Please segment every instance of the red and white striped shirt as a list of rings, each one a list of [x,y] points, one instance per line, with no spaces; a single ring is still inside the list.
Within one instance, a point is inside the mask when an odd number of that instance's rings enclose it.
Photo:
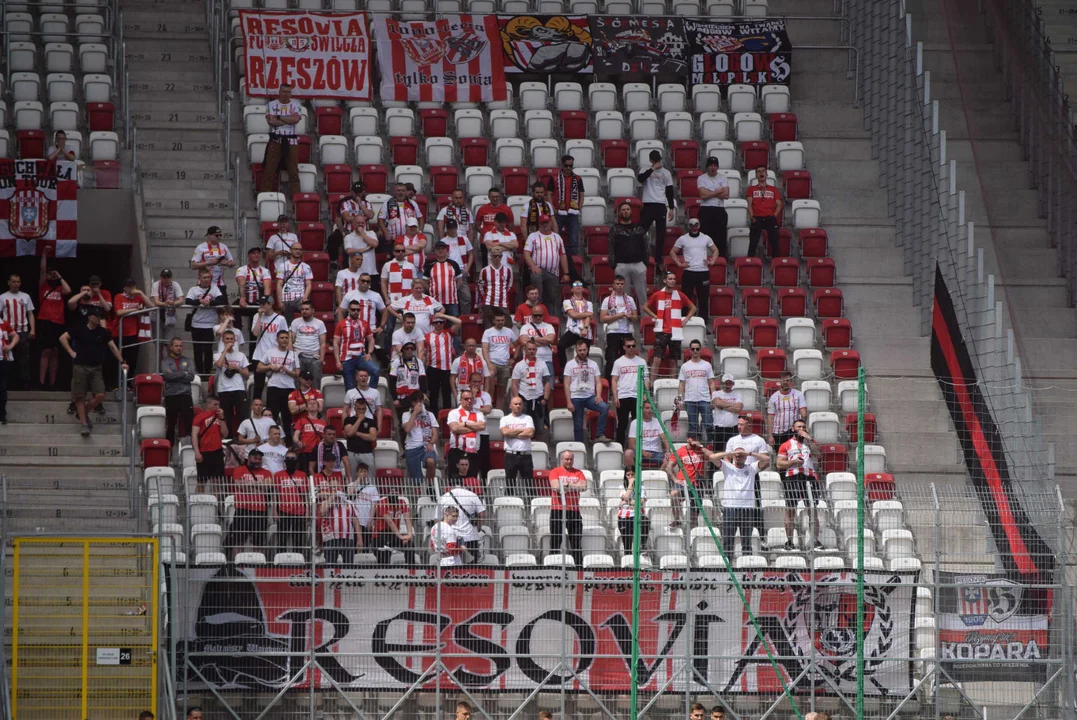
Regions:
[[[248,303],[257,303],[264,293],[265,281],[272,279],[267,268],[260,266],[244,265],[237,269],[235,276],[242,288],[245,297]]]
[[[356,536],[355,531],[355,523],[358,519],[358,514],[353,504],[341,493],[336,493],[329,510],[328,514],[320,519],[320,524],[323,541],[337,540],[354,540]]]
[[[524,248],[525,252],[530,252],[534,263],[542,270],[555,274],[560,274],[560,257],[565,254],[564,244],[561,236],[557,233],[546,234],[536,231],[527,238]]]
[[[342,296],[350,292],[359,290],[359,278],[363,274],[362,270],[356,271],[352,271],[349,267],[338,271],[334,286],[342,288]]]
[[[351,358],[360,356],[366,353],[366,340],[371,334],[370,324],[361,319],[346,318],[335,325],[334,336],[341,338],[341,347],[343,354],[342,362]]]
[[[447,330],[443,330],[439,332],[428,332],[425,337],[425,348],[428,354],[427,366],[433,368],[450,372],[455,354],[455,350],[453,346],[453,333]]]
[[[456,280],[460,273],[459,266],[449,261],[432,263],[428,270],[430,287],[429,292],[434,299],[445,305],[456,304],[458,299]]]
[[[428,238],[425,234],[421,232],[414,236],[402,235],[396,237],[394,244],[399,244],[403,245],[407,253],[405,259],[417,268],[423,267],[425,263],[425,249],[428,244]]]
[[[469,357],[466,352],[453,361],[451,367],[452,374],[456,376],[458,388],[462,389],[468,386],[470,378],[473,373],[480,373],[484,378],[490,376],[490,370],[482,356],[478,353],[473,357]]]
[[[801,409],[806,407],[806,402],[804,396],[799,390],[793,388],[786,394],[776,390],[768,400],[767,412],[771,417],[771,432],[776,434],[789,432],[796,420],[801,419]]]
[[[35,307],[31,297],[23,292],[14,293],[5,291],[0,297],[0,320],[6,321],[15,332],[29,332],[29,316]]]
[[[493,307],[508,308],[510,295],[513,284],[513,270],[507,265],[503,264],[498,269],[492,265],[488,265],[481,270],[479,280],[479,293],[482,298],[484,305]]]
[[[507,228],[504,232],[499,232],[495,230],[490,230],[485,233],[483,237],[483,244],[490,250],[507,242],[517,242],[516,234]],[[505,261],[511,265],[515,265],[515,258],[512,250],[503,249],[504,257]]]
[[[672,340],[677,341],[683,340],[683,317],[682,312],[684,296],[677,290],[670,291],[663,289],[653,293],[647,303],[654,310],[658,317],[655,323],[655,332],[669,334]]]
[[[808,444],[800,442],[794,438],[792,438],[781,445],[778,452],[780,455],[784,454],[788,460],[793,461],[799,459],[803,459],[803,464],[798,467],[791,467],[786,470],[786,476],[793,477],[799,475],[803,475],[814,478],[816,477],[814,466],[811,456],[811,450]]]
[[[450,432],[449,437],[449,447],[471,453],[477,453],[479,446],[478,431],[471,431],[460,435]],[[468,411],[457,408],[450,411],[447,420],[447,425],[458,423],[485,421],[485,416],[480,412]]]
[[[382,267],[381,278],[391,303],[411,293],[412,284],[416,274],[416,266],[407,260],[403,261],[391,260]]]
[[[14,361],[13,351],[6,349],[8,345],[12,343],[16,334],[12,327],[6,321],[0,320],[0,342],[1,340],[5,349],[1,358],[6,361]]]

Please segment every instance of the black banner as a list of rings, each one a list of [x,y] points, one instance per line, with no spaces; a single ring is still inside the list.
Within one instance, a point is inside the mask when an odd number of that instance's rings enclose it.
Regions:
[[[651,75],[664,74],[687,75],[689,54],[684,31],[684,19],[676,17],[618,16],[596,15],[590,17],[590,31],[593,43],[595,72],[606,74],[623,74],[638,73]]]
[[[585,15],[520,15],[516,16],[498,16],[498,24],[501,37],[505,72],[510,73],[566,73],[589,74],[593,72],[592,55],[592,43],[588,19]]]
[[[723,85],[736,84],[758,85],[788,83],[792,70],[792,49],[786,30],[785,19],[763,19],[753,22],[726,22],[686,19],[683,24],[691,61],[690,81],[694,84],[711,83]]]

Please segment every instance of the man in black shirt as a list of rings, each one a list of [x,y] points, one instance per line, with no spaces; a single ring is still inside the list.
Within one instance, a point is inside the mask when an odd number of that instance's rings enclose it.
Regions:
[[[125,370],[129,369],[112,339],[111,333],[101,325],[101,313],[99,308],[92,306],[86,312],[86,324],[78,323],[60,337],[60,344],[73,360],[72,379],[72,399],[76,406],[79,418],[82,424],[81,436],[89,436],[92,426],[88,414],[88,410],[102,411],[105,394],[105,386],[102,368],[105,358],[106,348]],[[86,392],[93,392],[93,398],[88,409],[86,403]]]
[[[609,264],[614,268],[615,274],[623,276],[636,296],[637,308],[641,308],[648,300],[646,285],[648,254],[647,249],[647,233],[643,226],[632,220],[633,210],[630,202],[622,202],[618,207],[618,222],[609,228]]]
[[[347,448],[351,456],[353,466],[358,467],[359,464],[364,464],[371,468],[375,467],[373,455],[377,439],[377,428],[374,420],[367,411],[367,400],[360,395],[353,404],[355,414],[345,420],[344,427]]]

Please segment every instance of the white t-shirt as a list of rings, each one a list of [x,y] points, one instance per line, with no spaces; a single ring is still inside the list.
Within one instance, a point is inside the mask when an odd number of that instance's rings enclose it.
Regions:
[[[806,407],[806,402],[802,392],[792,387],[788,394],[783,394],[779,391],[774,392],[767,403],[767,412],[772,418],[772,432],[778,433],[789,432],[792,428],[794,422],[800,418],[800,409]]]
[[[518,242],[517,235],[506,227],[506,231],[502,233],[492,230],[485,233],[483,237],[483,244],[489,248],[496,247],[502,243],[511,242]],[[513,252],[503,248],[503,262],[514,266],[515,262]]]
[[[401,347],[407,342],[411,342],[415,343],[417,348],[419,342],[423,340],[423,334],[416,325],[411,332],[407,332],[403,327],[398,328],[393,332],[392,341],[393,346]]]
[[[346,235],[343,242],[345,251],[354,250],[360,251],[362,259],[360,270],[365,273],[369,273],[373,277],[377,270],[375,254],[377,236],[371,230],[354,231]],[[374,241],[373,247],[365,241],[364,236]]]
[[[343,295],[340,307],[346,311],[353,300],[360,303],[360,318],[370,324],[371,329],[378,327],[380,315],[385,308],[384,300],[381,295],[371,290],[362,291],[350,290]]]
[[[641,199],[644,204],[657,203],[667,206],[668,202],[666,195],[666,187],[673,186],[673,179],[669,170],[664,167],[657,170],[653,170],[647,179],[643,183]],[[652,169],[648,166],[640,169],[638,175]]]
[[[289,329],[285,317],[274,311],[268,318],[260,313],[255,316],[254,325],[262,327],[253,356],[253,361],[258,362],[263,360],[267,352],[277,347],[277,336],[280,331]]]
[[[308,321],[300,316],[293,320],[290,330],[295,336],[294,347],[301,355],[318,356],[320,345],[320,337],[326,334],[327,330],[323,321],[315,317]]]
[[[568,298],[563,301],[563,306],[566,332],[571,332],[583,338],[592,338],[595,325],[594,308],[593,303],[587,300],[576,300],[573,298]],[[569,309],[579,312],[588,312],[592,313],[588,327],[584,329],[584,319],[574,319],[567,314]]]
[[[636,398],[638,385],[638,368],[644,368],[644,380],[648,375],[647,362],[643,357],[638,355],[634,359],[623,355],[615,360],[610,373],[618,379],[618,399]]]
[[[756,463],[746,462],[743,468],[739,468],[723,459],[720,463],[724,478],[720,499],[722,506],[730,508],[755,508],[755,483],[758,472],[758,467]]]
[[[634,298],[629,295],[619,295],[611,294],[602,301],[600,310],[611,314],[632,313],[638,311],[638,307]],[[632,322],[626,317],[612,321],[607,324],[606,332],[618,334],[632,334]]]
[[[192,319],[192,327],[200,329],[211,329],[216,325],[217,313],[217,307],[212,304],[208,306],[200,306],[194,311]],[[211,284],[208,290],[196,285],[189,289],[186,298],[200,303],[202,296],[207,295],[211,302],[222,295],[217,285]]]
[[[256,439],[264,443],[268,441],[269,428],[276,424],[273,418],[262,417],[257,419],[249,418],[245,419],[240,425],[237,432],[242,437],[247,440]]]
[[[424,295],[418,300],[410,294],[392,303],[392,308],[402,315],[410,312],[414,314],[416,319],[416,327],[424,336],[431,331],[430,316],[444,311],[444,306],[428,295]]]
[[[430,411],[424,409],[421,413],[415,424],[407,435],[405,441],[405,449],[408,450],[423,447],[432,437],[433,428],[437,427],[437,419]],[[403,413],[402,420],[402,425],[409,423],[413,413],[409,410]]]
[[[697,188],[712,191],[716,191],[729,187],[727,178],[722,173],[718,173],[713,177],[707,174],[697,177]],[[712,198],[701,201],[701,207],[724,207],[725,201],[720,198]]]
[[[494,327],[487,328],[482,335],[481,342],[488,347],[489,359],[492,364],[499,366],[508,366],[511,358],[511,347],[517,337],[516,332],[507,325],[499,330]]]
[[[474,525],[469,515],[476,516],[485,512],[485,506],[482,500],[472,491],[462,488],[453,488],[439,498],[439,514],[443,514],[446,507],[454,506],[460,509],[458,520],[453,526],[463,541],[481,540],[482,535],[478,528]]]
[[[642,434],[642,450],[649,452],[663,452],[663,446],[661,441],[662,433],[661,424],[657,417],[652,417],[651,421],[643,421]],[[642,418],[631,420],[626,437],[627,440],[635,439],[637,431],[637,424]]]
[[[500,419],[500,427],[503,433],[505,429],[519,430],[520,429],[535,429],[534,422],[531,416],[523,413],[518,417],[510,413]],[[530,453],[532,449],[532,439],[528,438],[504,437],[504,450],[519,453]]]
[[[463,271],[467,261],[467,254],[473,252],[473,246],[471,242],[461,229],[458,229],[458,234],[455,236],[446,236],[440,240],[448,245],[448,259],[456,262]]]
[[[711,397],[709,381],[715,377],[713,367],[710,363],[703,360],[695,361],[690,360],[683,363],[679,372],[678,379],[685,383],[684,402],[709,402]]]
[[[462,541],[457,530],[443,521],[439,521],[431,530],[430,540],[432,548],[440,554],[440,566],[457,566],[465,564],[462,554],[450,554],[447,549],[449,545],[457,545]]]
[[[289,256],[290,248],[299,242],[298,236],[294,233],[289,232],[273,234],[266,243],[267,250],[271,252],[283,252],[286,254],[277,256],[274,261],[275,274],[277,278],[283,278],[287,272],[286,266],[289,261]]]
[[[375,412],[380,403],[380,395],[377,389],[369,386],[364,391],[357,386],[346,392],[344,400],[344,409],[347,415],[350,417],[355,415],[355,402],[361,396],[367,401],[367,417],[376,417]]]
[[[217,324],[213,329],[218,341],[217,345],[214,351],[215,356],[224,351],[224,347],[223,330],[221,330],[221,325]],[[235,339],[235,347],[239,348],[243,347],[245,343],[245,339],[242,331],[234,327],[228,328],[233,332]]]
[[[313,280],[313,274],[309,265],[301,261],[297,266],[289,260],[285,262],[284,268],[278,279],[283,281],[283,300],[287,302],[301,299],[304,293],[306,281]]]
[[[770,449],[768,444],[759,436],[754,433],[746,436],[736,435],[728,440],[725,449],[726,452],[731,452],[739,447],[744,449],[749,453],[768,453]],[[754,462],[755,458],[749,458],[748,462]]]
[[[492,398],[488,392],[483,391],[477,395],[473,395],[472,410],[485,419],[485,415],[481,408],[488,406],[492,406]],[[487,428],[479,432],[480,436],[484,435],[488,436],[490,434],[489,427],[489,423],[487,423]]]
[[[266,104],[266,117],[270,116],[303,115],[299,101],[293,99],[286,103],[281,103],[279,99],[273,99]],[[294,136],[298,134],[298,129],[299,123],[295,124],[282,124],[278,126],[270,128],[271,134]]]
[[[555,335],[555,331],[552,325],[544,322],[536,325],[530,321],[521,325],[519,332],[520,338],[535,337],[545,337]],[[545,362],[553,362],[553,347],[549,345],[544,345],[538,344],[536,356],[538,360]]]
[[[713,426],[727,428],[737,426],[738,414],[725,410],[713,409]],[[743,398],[737,391],[727,392],[719,389],[712,392],[712,400],[717,399],[727,402],[736,403],[743,403]]]
[[[694,237],[687,233],[680,236],[674,243],[674,248],[680,248],[687,264],[686,270],[696,272],[709,272],[707,261],[709,249],[715,246],[713,239],[708,235],[701,232],[698,236]]]
[[[454,207],[450,205],[446,205],[440,209],[436,217],[436,221],[445,221],[449,216],[450,209],[453,212],[451,218],[457,221],[458,234],[468,236],[472,227],[472,214],[466,207],[460,208]]]
[[[599,370],[596,362],[589,359],[581,363],[574,358],[565,363],[563,375],[570,387],[570,391],[572,399],[583,399],[597,394]]]
[[[217,370],[216,387],[216,392],[221,393],[239,391],[245,391],[246,387],[246,379],[238,372],[229,378],[225,374],[224,369]],[[237,369],[249,367],[250,363],[247,357],[241,352],[234,351],[227,355],[225,361],[230,369]],[[214,357],[214,362],[217,361],[221,354],[219,351]]]
[[[545,379],[550,376],[548,365],[536,356],[533,366],[525,359],[518,362],[513,368],[512,379],[517,381],[519,395],[526,400],[536,400],[542,397],[544,393]]]
[[[210,265],[206,268],[211,274],[211,284],[215,286],[224,284],[223,275],[225,266],[220,263],[225,260],[233,261],[233,257],[230,251],[224,243],[220,243],[213,245],[207,242],[203,242],[197,246],[191,259],[192,263],[196,262],[201,263],[215,257],[220,259],[214,264]]]
[[[293,349],[282,350],[275,348],[266,353],[262,361],[265,365],[280,365],[288,371],[294,371],[298,366],[298,358],[296,353]],[[284,371],[274,372],[267,382],[267,387],[271,387],[291,390],[295,388],[295,379]]]
[[[265,442],[257,448],[263,453],[263,467],[271,473],[279,472],[285,470],[285,458],[287,451],[286,445],[282,442],[275,446],[271,445],[269,442]]]
[[[359,289],[359,281],[361,276],[365,271],[361,269],[357,271],[353,271],[347,267],[338,271],[336,278],[334,282],[335,287],[342,288],[342,297],[349,292]]]

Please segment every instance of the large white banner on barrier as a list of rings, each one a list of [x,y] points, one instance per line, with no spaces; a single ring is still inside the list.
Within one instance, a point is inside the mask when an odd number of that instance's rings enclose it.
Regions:
[[[313,601],[307,568],[248,568],[226,567],[170,570],[169,583],[178,652],[189,660],[187,681],[227,689],[282,688],[314,652],[319,666],[302,674],[299,685],[361,689],[405,689],[416,683],[433,689],[436,676],[432,669],[439,647],[445,669],[440,679],[443,688],[532,690],[559,666],[564,637],[573,673],[557,672],[552,685],[574,690],[628,692],[633,639],[631,574],[623,571],[569,573],[573,586],[563,609],[559,570],[444,569],[440,590],[434,580],[438,569],[368,568],[320,570]],[[671,688],[683,690],[691,675],[692,690],[708,686],[721,693],[781,693],[781,685],[726,573],[694,572],[687,586],[678,572],[644,573],[640,607],[640,659],[637,671],[642,688],[656,692],[673,676]],[[823,676],[844,692],[856,692],[856,586],[852,572],[816,573],[814,594],[808,573],[770,571],[738,574],[751,608],[788,684],[816,658],[818,692],[831,692]],[[905,693],[911,689],[911,631],[917,574],[871,573],[865,577],[865,691],[871,694]],[[681,673],[690,650],[693,673]],[[801,681],[796,692],[808,692],[809,684]]]

